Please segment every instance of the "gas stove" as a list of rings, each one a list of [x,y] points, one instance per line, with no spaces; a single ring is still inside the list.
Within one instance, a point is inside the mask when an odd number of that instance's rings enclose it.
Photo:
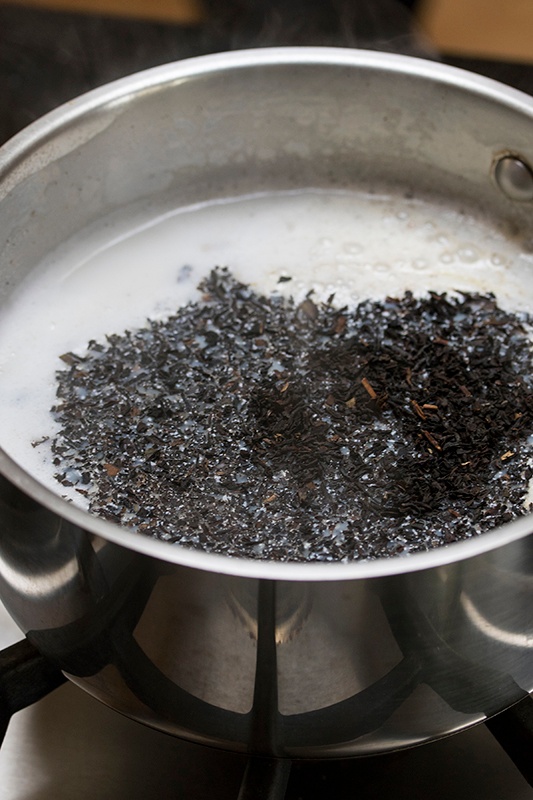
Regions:
[[[120,800],[167,800],[184,797],[200,800],[237,800],[247,763],[246,757],[218,751],[179,740],[134,722],[105,707],[69,682],[12,717],[0,754],[0,780],[2,800]],[[486,727],[482,725],[432,744],[393,754],[343,761],[299,762],[292,765],[285,800],[311,800],[328,797],[342,800],[358,796],[370,800],[393,796],[397,798],[430,797],[434,800],[492,800],[532,800],[533,790]],[[20,640],[20,633],[2,606],[0,610],[0,646],[6,646]]]
[[[245,24],[239,26],[227,9],[233,4],[224,2],[225,14],[216,11],[216,2],[207,2],[213,13],[203,28],[185,29],[147,23],[37,11],[0,4],[0,92],[5,99],[0,128],[0,142],[58,104],[111,79],[167,61],[228,48],[274,44],[332,44],[372,47],[436,57],[410,30],[408,12],[397,0],[337,4],[338,18],[323,16],[325,4],[308,1],[304,20],[302,2],[243,2]],[[248,763],[245,757],[184,742],[138,724],[105,707],[68,682],[12,717],[0,754],[0,797],[4,800],[98,800],[188,798],[217,800],[244,797],[241,782]],[[497,800],[533,800],[533,791],[487,726],[480,725],[468,731],[423,747],[391,754],[347,761],[301,762],[292,765],[286,793],[287,800],[323,798],[397,798],[430,797],[434,800]],[[453,63],[485,74],[533,94],[533,66],[454,59]],[[22,634],[0,606],[0,648],[18,641]],[[283,7],[292,9],[289,24],[284,24]],[[356,20],[355,5],[361,10]]]

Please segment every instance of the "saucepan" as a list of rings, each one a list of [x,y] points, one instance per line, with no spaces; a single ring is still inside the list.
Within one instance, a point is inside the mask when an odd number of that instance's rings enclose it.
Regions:
[[[336,757],[375,753],[427,742],[466,728],[513,704],[533,689],[533,519],[526,515],[500,528],[430,552],[348,563],[299,563],[224,557],[157,541],[92,515],[45,486],[6,450],[0,451],[0,597],[28,639],[75,683],[112,708],[140,722],[179,737],[240,752],[291,757]],[[107,85],[59,108],[17,135],[0,152],[0,298],[4,308],[50,253],[95,222],[127,209],[176,207],[251,193],[319,188],[386,187],[401,194],[434,197],[456,209],[473,209],[522,242],[533,241],[533,99],[496,82],[422,59],[346,49],[280,48],[219,54],[162,66]]]

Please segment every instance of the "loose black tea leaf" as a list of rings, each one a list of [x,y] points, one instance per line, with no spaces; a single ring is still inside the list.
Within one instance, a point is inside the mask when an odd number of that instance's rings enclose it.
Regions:
[[[364,302],[352,310],[315,302],[310,295],[299,305],[278,295],[263,296],[235,280],[227,270],[216,269],[200,286],[201,299],[182,308],[167,321],[151,321],[145,329],[109,336],[106,344],[91,342],[85,355],[63,354],[68,368],[58,373],[58,403],[53,410],[62,430],[52,444],[58,480],[86,495],[90,512],[163,540],[227,555],[284,560],[354,560],[404,554],[471,537],[528,512],[523,503],[533,471],[530,464],[533,427],[532,352],[528,317],[501,311],[492,295],[477,294],[412,296]]]

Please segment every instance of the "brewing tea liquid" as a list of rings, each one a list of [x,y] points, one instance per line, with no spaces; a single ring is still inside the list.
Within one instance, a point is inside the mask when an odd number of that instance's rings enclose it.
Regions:
[[[84,505],[84,498],[56,483],[47,443],[35,444],[57,431],[50,410],[55,401],[55,373],[66,366],[59,357],[67,351],[83,354],[90,339],[105,342],[106,335],[144,326],[147,319],[161,319],[197,297],[197,284],[215,266],[228,266],[234,276],[258,292],[292,294],[299,303],[310,292],[315,303],[333,297],[333,304],[353,306],[363,299],[402,295],[407,289],[419,294],[448,291],[494,292],[501,308],[514,311],[533,309],[533,257],[488,224],[440,206],[384,196],[312,191],[250,197],[183,209],[131,226],[98,226],[66,244],[48,258],[9,303],[0,320],[0,440],[5,450],[44,484]]]

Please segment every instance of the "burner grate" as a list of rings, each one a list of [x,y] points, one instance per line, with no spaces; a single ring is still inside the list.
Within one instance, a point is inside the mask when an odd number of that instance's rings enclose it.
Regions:
[[[0,742],[4,737],[12,715],[38,701],[65,682],[65,677],[57,667],[40,654],[28,640],[24,639],[0,652]],[[533,760],[531,756],[533,749],[533,697],[528,695],[516,704],[488,720],[484,723],[530,786],[533,787]],[[281,800],[285,797],[291,771],[292,762],[288,759],[264,758],[253,756],[247,760],[237,800]],[[370,756],[374,762],[380,756]]]
[[[0,651],[0,743],[3,741],[12,715],[36,702],[64,683],[66,679],[59,669],[40,654],[37,650],[28,640],[25,639]]]
[[[533,787],[533,697],[528,695],[513,706],[489,719],[485,722],[486,726],[516,766],[529,785]]]

